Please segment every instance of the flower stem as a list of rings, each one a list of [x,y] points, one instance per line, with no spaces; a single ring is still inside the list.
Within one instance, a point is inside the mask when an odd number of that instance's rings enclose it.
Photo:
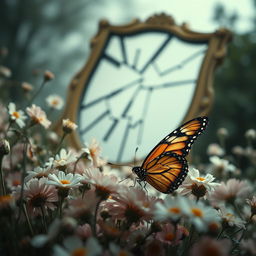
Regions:
[[[23,152],[23,160],[22,177],[21,182],[20,199],[20,203],[21,201],[18,217],[16,221],[18,222],[20,218],[21,214],[21,210],[23,205],[24,187],[25,184],[24,183],[25,178],[26,174],[26,170],[27,156],[26,157],[27,151],[27,145],[28,147],[27,140],[24,145]]]
[[[93,221],[92,230],[95,237],[96,237],[96,231],[97,217],[99,206],[102,201],[103,200],[99,200],[96,205],[94,217]]]
[[[192,244],[192,240],[195,230],[194,224],[193,226],[192,224],[190,231],[190,233],[186,240],[184,245],[184,249],[181,255],[184,256],[188,254],[188,251]]]
[[[217,241],[218,240],[222,237],[221,236],[225,230],[225,228],[222,228],[220,232],[217,237]]]
[[[58,212],[59,218],[62,218],[62,210],[64,199],[63,197],[60,197],[60,199],[58,207]]]
[[[58,154],[61,148],[63,142],[67,134],[68,133],[63,133],[63,134],[60,141],[55,154]]]
[[[27,105],[28,106],[32,104],[35,99],[39,94],[43,88],[46,82],[44,79],[36,93],[33,95]]]
[[[73,174],[75,174],[76,168],[78,163],[81,158],[82,157],[78,157],[78,158],[75,163],[74,166],[73,170]]]
[[[26,206],[24,202],[21,203],[23,210],[24,214],[28,225],[29,227],[30,232],[33,237],[34,234],[33,227],[32,227],[28,214]]]
[[[2,164],[3,156],[0,156],[0,173],[1,187],[1,195],[6,195],[5,183],[4,178],[2,167]]]
[[[236,250],[242,240],[244,236],[246,231],[247,231],[247,228],[251,221],[253,216],[253,214],[252,214],[249,219],[245,225],[245,227],[240,229],[239,231],[243,230],[243,231],[240,237],[235,245],[231,251],[231,254]]]
[[[45,215],[45,211],[43,206],[41,205],[40,207],[42,215],[42,220],[45,233],[47,233],[47,228]]]

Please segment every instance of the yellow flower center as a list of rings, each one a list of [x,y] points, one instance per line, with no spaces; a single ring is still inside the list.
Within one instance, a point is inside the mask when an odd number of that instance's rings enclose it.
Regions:
[[[205,181],[205,178],[201,177],[197,177],[196,179],[200,181]]]
[[[174,234],[169,232],[169,234],[168,232],[165,236],[165,240],[168,241],[173,241],[174,239]]]
[[[58,159],[60,160],[55,160],[56,164],[60,166],[63,166],[67,164],[67,160],[65,159]]]
[[[78,248],[74,250],[71,254],[73,256],[86,256],[87,255],[87,251],[86,248]]]
[[[168,209],[170,213],[178,214],[182,213],[181,212],[180,208],[176,207],[173,207]]]
[[[97,151],[94,147],[93,149],[89,149],[90,153],[91,156],[94,157],[96,156],[96,153]]]
[[[203,213],[201,209],[197,208],[192,208],[191,211],[196,217],[201,217],[199,218],[203,217]]]
[[[70,184],[70,181],[68,180],[61,180],[59,181],[63,184]]]
[[[52,100],[52,105],[56,106],[57,104],[58,106],[59,101],[57,99],[53,99],[55,100]]]
[[[21,185],[21,184],[20,180],[13,180],[12,185],[15,186]]]
[[[120,252],[119,250],[118,256],[128,256],[127,252],[122,250]]]
[[[45,119],[42,117],[32,116],[31,119],[32,119],[34,123],[40,123],[38,124],[43,123],[41,122]]]
[[[10,201],[13,197],[10,195],[6,195],[4,196],[0,196],[0,203],[6,203]]]
[[[143,205],[145,208],[149,208],[150,204],[149,202],[144,202]]]
[[[14,111],[12,114],[12,117],[13,115],[16,119],[20,118],[20,116],[19,112]]]

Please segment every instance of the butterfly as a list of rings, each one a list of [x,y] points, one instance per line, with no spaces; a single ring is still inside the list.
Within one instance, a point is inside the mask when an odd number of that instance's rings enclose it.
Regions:
[[[208,122],[208,117],[198,117],[185,123],[175,130],[168,135],[155,146],[147,156],[141,166],[132,167],[132,171],[138,176],[138,181],[141,182],[143,181],[148,183],[156,189],[161,192],[166,194],[171,193],[179,187],[184,180],[188,172],[188,166],[186,158],[190,150],[192,145],[199,135],[206,129]]]

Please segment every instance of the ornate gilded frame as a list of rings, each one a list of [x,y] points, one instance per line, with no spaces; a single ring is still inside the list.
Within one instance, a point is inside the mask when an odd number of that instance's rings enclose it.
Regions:
[[[197,42],[208,42],[208,48],[197,82],[197,87],[195,91],[191,105],[183,121],[189,120],[197,116],[207,115],[211,107],[214,98],[213,81],[213,75],[216,68],[223,60],[226,54],[227,43],[230,41],[232,36],[230,31],[224,28],[222,28],[212,33],[201,33],[190,30],[189,26],[185,23],[180,26],[176,25],[174,20],[172,17],[162,13],[163,14],[151,16],[144,22],[142,22],[138,19],[134,19],[130,24],[119,26],[113,26],[106,20],[100,21],[98,33],[92,39],[90,44],[91,48],[91,52],[86,64],[82,68],[74,77],[68,89],[66,106],[61,119],[57,123],[54,129],[58,132],[61,132],[61,120],[67,118],[75,122],[77,121],[80,100],[83,95],[84,86],[88,80],[92,71],[101,55],[110,33],[121,35],[127,35],[133,33],[145,31],[157,30],[169,32],[181,39],[186,41]],[[83,146],[80,140],[78,132],[74,132],[69,137],[69,145],[77,149],[81,149]]]

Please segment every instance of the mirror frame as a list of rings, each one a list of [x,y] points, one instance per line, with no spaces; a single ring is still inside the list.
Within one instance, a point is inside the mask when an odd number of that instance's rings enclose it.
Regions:
[[[191,104],[182,122],[185,122],[195,117],[200,116],[207,115],[211,108],[214,99],[213,80],[214,70],[222,63],[227,51],[227,45],[230,40],[231,42],[232,35],[230,31],[224,28],[221,28],[212,33],[201,33],[190,30],[188,24],[184,23],[180,26],[176,25],[174,20],[171,16],[161,13],[161,14],[150,16],[145,22],[141,22],[139,19],[135,19],[127,25],[116,26],[112,25],[106,20],[101,20],[99,23],[99,28],[97,34],[92,39],[90,43],[91,51],[86,63],[79,72],[75,75],[70,84],[68,90],[66,103],[64,111],[61,117],[56,123],[54,130],[61,135],[62,131],[62,120],[68,118],[77,124],[78,113],[81,99],[91,73],[97,64],[99,59],[104,51],[104,47],[111,33],[119,35],[127,35],[139,32],[155,30],[156,31],[163,31],[171,33],[178,38],[194,43],[199,42],[206,42],[208,46],[197,81],[195,90]],[[78,150],[80,150],[84,146],[80,139],[79,132],[75,131],[70,134],[67,138],[68,145]]]

